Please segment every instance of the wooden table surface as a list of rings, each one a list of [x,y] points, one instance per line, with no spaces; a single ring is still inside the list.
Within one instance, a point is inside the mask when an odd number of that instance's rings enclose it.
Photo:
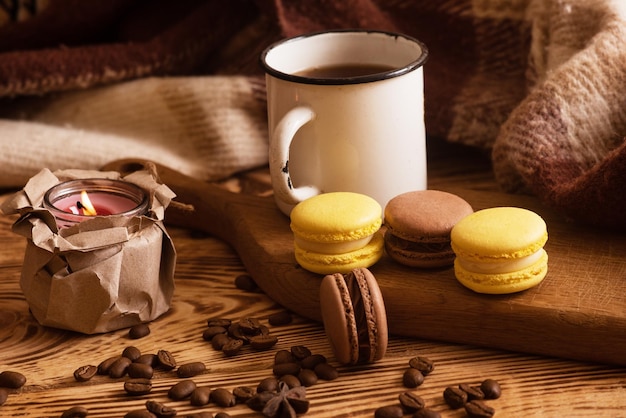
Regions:
[[[188,400],[174,401],[167,398],[167,391],[180,380],[174,371],[156,370],[151,393],[143,396],[129,396],[122,387],[127,377],[116,379],[99,375],[87,382],[79,383],[73,377],[74,369],[87,364],[96,364],[120,353],[128,346],[135,346],[146,354],[168,349],[180,364],[199,360],[207,366],[206,372],[192,379],[199,385],[231,389],[240,386],[256,386],[262,379],[272,376],[273,359],[277,350],[305,344],[313,353],[323,354],[341,373],[336,380],[319,382],[306,390],[311,407],[305,417],[336,417],[373,416],[377,407],[397,404],[398,395],[407,390],[402,384],[402,374],[414,356],[428,356],[435,364],[435,369],[414,391],[425,400],[427,406],[441,413],[442,417],[464,417],[464,409],[452,410],[443,400],[445,387],[462,383],[477,384],[488,377],[498,380],[502,387],[502,397],[487,402],[496,410],[497,417],[615,417],[626,416],[626,368],[412,338],[391,336],[388,352],[384,359],[374,364],[350,367],[341,366],[334,359],[320,323],[295,315],[292,324],[270,327],[271,334],[278,337],[278,345],[266,351],[253,351],[247,347],[231,358],[215,350],[202,337],[208,317],[234,318],[255,317],[267,325],[268,315],[285,310],[262,293],[245,291],[235,287],[234,278],[246,272],[237,254],[221,240],[190,230],[168,226],[178,254],[175,278],[177,287],[170,312],[150,324],[151,334],[133,341],[125,330],[90,336],[40,326],[30,314],[19,284],[25,240],[11,232],[12,217],[0,217],[0,371],[13,370],[26,376],[27,382],[21,389],[13,391],[0,409],[1,417],[57,417],[74,405],[88,408],[89,417],[121,417],[129,411],[142,408],[148,399],[156,400],[174,408],[183,416],[202,411],[227,412],[232,416],[262,416],[245,405],[223,408],[212,403],[202,408],[191,406]],[[430,150],[429,181],[432,189],[460,179],[482,190],[496,190],[487,161],[473,151],[445,146]],[[244,193],[268,194],[268,178],[265,168],[225,181],[222,186]],[[450,166],[448,156],[462,157],[463,165],[456,159]]]

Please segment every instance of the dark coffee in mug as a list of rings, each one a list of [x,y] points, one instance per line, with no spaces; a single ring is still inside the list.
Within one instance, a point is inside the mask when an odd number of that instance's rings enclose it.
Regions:
[[[395,69],[394,67],[385,64],[365,63],[357,63],[353,64],[348,63],[344,64],[340,64],[316,67],[309,68],[295,73],[293,74],[300,76],[312,78],[320,78],[324,79],[335,78],[344,78],[365,76],[387,72]]]

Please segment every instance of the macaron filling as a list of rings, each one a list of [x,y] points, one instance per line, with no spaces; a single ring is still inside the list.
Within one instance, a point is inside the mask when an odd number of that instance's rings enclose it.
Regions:
[[[350,252],[358,250],[368,245],[372,238],[372,235],[350,241],[334,242],[323,242],[306,240],[294,234],[294,243],[303,250],[317,253],[328,254],[338,254]]]
[[[545,250],[542,248],[537,251],[527,256],[514,259],[502,259],[496,262],[492,261],[488,262],[471,261],[462,257],[458,257],[458,262],[461,267],[470,272],[482,274],[501,274],[519,271],[531,266],[537,262],[546,254]]]

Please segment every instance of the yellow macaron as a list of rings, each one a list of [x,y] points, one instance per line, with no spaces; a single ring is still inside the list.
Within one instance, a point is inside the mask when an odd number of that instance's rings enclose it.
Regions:
[[[546,276],[548,269],[548,256],[544,248],[548,238],[546,222],[536,213],[526,209],[514,207],[496,207],[477,211],[459,221],[451,230],[451,246],[456,255],[454,269],[456,277],[461,284],[479,293],[496,294],[503,294],[523,291],[539,284]]]
[[[332,192],[318,195],[297,204],[290,214],[292,231],[294,235],[295,258],[303,268],[319,274],[348,273],[355,268],[371,266],[382,257],[384,245],[382,235],[379,231],[382,224],[382,208],[376,200],[363,194],[350,192]]]

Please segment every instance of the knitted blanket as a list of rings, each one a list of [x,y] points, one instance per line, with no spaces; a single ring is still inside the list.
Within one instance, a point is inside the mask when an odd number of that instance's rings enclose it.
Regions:
[[[115,158],[145,156],[201,179],[216,180],[268,162],[263,78],[257,62],[259,53],[272,42],[288,36],[329,28],[363,28],[399,31],[418,38],[428,45],[430,56],[425,68],[426,127],[429,135],[490,152],[497,181],[506,192],[535,194],[544,202],[575,221],[626,230],[626,142],[626,1],[617,0],[298,0],[189,0],[184,2],[124,0],[53,0],[29,2],[4,1],[0,14],[0,187],[17,187],[43,167],[93,169]]]

